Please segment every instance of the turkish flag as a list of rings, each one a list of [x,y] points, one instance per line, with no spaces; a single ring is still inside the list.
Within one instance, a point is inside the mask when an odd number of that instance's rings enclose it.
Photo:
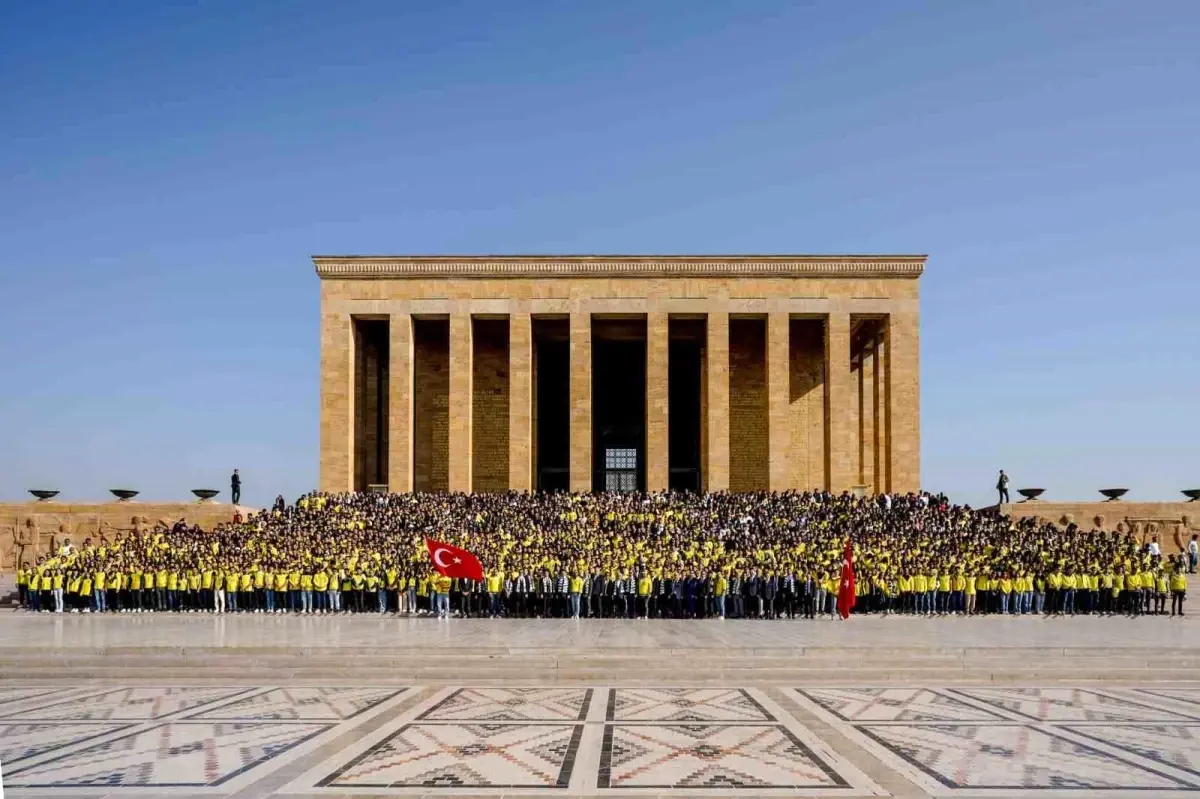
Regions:
[[[853,562],[853,550],[849,539],[847,539],[845,549],[841,577],[836,606],[839,614],[845,619],[849,617],[856,600],[856,581]]]
[[[441,542],[426,538],[426,544],[435,569],[441,575],[453,578],[463,578],[479,582],[483,579],[483,570],[480,562],[475,556],[466,550]]]

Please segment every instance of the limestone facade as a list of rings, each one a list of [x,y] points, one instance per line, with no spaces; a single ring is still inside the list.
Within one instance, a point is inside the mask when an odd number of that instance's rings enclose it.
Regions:
[[[1156,537],[1164,554],[1174,554],[1184,551],[1192,535],[1200,535],[1200,502],[1143,502],[1120,501],[1073,502],[1023,501],[999,506],[1000,511],[1015,518],[1037,518],[1043,521],[1061,525],[1073,523],[1086,530],[1124,531],[1134,534],[1142,544],[1148,544]]]
[[[46,502],[0,503],[0,572],[13,572],[22,564],[34,564],[41,555],[55,552],[67,538],[76,546],[88,538],[95,540],[109,539],[136,529],[151,529],[159,523],[170,525],[182,519],[210,531],[221,523],[232,521],[236,512],[246,518],[253,509],[212,502],[170,503],[143,502],[72,503]]]
[[[321,287],[320,489],[328,491],[364,490],[378,484],[395,491],[500,491],[560,487],[582,492],[602,488],[616,445],[636,451],[637,486],[649,490],[686,486],[708,490],[811,489],[907,492],[919,489],[919,283],[925,256],[736,256],[314,256]],[[636,413],[627,406],[632,391],[642,392]],[[671,364],[672,352],[692,362]],[[694,382],[672,386],[671,375]]]

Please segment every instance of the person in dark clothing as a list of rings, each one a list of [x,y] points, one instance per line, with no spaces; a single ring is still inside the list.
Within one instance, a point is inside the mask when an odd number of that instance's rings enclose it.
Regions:
[[[762,600],[761,595],[762,591],[761,580],[756,571],[751,574],[745,581],[743,588],[743,593],[746,599],[745,608],[744,612],[746,617],[757,618],[762,618]]]
[[[235,469],[231,477],[231,498],[234,505],[240,504],[241,494],[241,480],[238,469]]]
[[[1010,502],[1008,486],[1009,482],[1009,478],[1004,471],[1000,469],[996,487],[998,491],[1000,504],[1005,504]]]

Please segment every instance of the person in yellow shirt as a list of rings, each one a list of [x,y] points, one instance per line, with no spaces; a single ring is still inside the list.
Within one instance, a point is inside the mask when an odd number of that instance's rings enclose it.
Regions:
[[[1176,557],[1169,579],[1169,586],[1171,594],[1171,617],[1184,615],[1183,605],[1186,598],[1188,565],[1183,555]]]
[[[236,569],[232,569],[226,572],[225,579],[225,590],[226,608],[227,612],[234,613],[238,612],[240,599],[239,594],[239,590],[241,574]]]
[[[726,617],[726,608],[725,603],[728,590],[728,580],[724,573],[719,573],[712,579],[715,610],[717,617],[723,621]],[[805,607],[806,617],[813,618],[813,610],[814,606],[811,593],[807,597],[807,603]]]
[[[489,608],[489,617],[496,618],[500,616],[501,592],[504,584],[503,573],[494,569],[486,574],[485,579]]]
[[[153,574],[154,588],[154,609],[160,612],[169,610],[168,598],[167,594],[168,588],[168,569],[161,567]]]
[[[300,584],[301,584],[301,573],[293,567],[287,574],[288,600],[286,609],[292,612],[299,612],[303,609]]]
[[[51,591],[54,603],[54,613],[65,613],[65,598],[64,594],[66,577],[61,568],[54,568],[51,573],[52,587]]]
[[[1166,615],[1166,602],[1169,590],[1169,578],[1167,574],[1163,569],[1159,568],[1154,574],[1154,611],[1155,615]]]
[[[977,592],[977,576],[974,574],[969,574],[965,576],[965,586],[964,590],[965,598],[965,615],[973,615],[976,613]]]
[[[313,582],[314,600],[315,612],[322,614],[327,613],[327,596],[329,584],[329,574],[321,568],[312,575]]]
[[[312,575],[307,571],[300,575],[300,580],[299,585],[301,600],[301,607],[300,612],[304,614],[311,614],[314,608],[313,603],[313,589],[314,583]]]
[[[18,566],[16,577],[16,582],[18,590],[18,602],[20,607],[25,608],[29,608],[29,592],[28,588],[29,582],[29,571],[23,563]]]
[[[451,586],[451,579],[442,575],[434,575],[431,580],[435,598],[436,614],[438,618],[447,618],[449,614],[449,594]]]
[[[263,569],[260,565],[256,565],[253,571],[252,579],[253,583],[253,596],[252,605],[255,613],[261,613],[265,610],[266,604],[265,594],[266,580],[266,576]]]
[[[571,618],[578,619],[580,615],[581,598],[583,589],[584,579],[580,574],[576,573],[569,578],[569,598],[571,614]]]
[[[436,609],[433,603],[430,599],[430,578],[424,574],[418,579],[416,591],[418,599],[418,612],[423,615],[433,613]]]
[[[224,613],[226,609],[226,577],[224,569],[219,568],[214,571],[214,587],[213,592],[214,612],[220,614]]]
[[[1127,610],[1130,616],[1135,616],[1140,615],[1142,611],[1141,594],[1141,574],[1135,569],[1127,574],[1125,578],[1125,589],[1123,593]]]
[[[394,563],[389,563],[384,570],[384,580],[386,585],[387,599],[387,607],[394,612],[399,612],[400,604],[400,574]]]
[[[648,618],[650,598],[653,588],[653,580],[648,573],[644,573],[637,579],[637,613],[640,618],[644,619]]]
[[[915,595],[915,611],[917,616],[926,616],[931,615],[931,610],[929,606],[929,597],[928,580],[923,571],[919,571],[912,577],[913,591]]]
[[[108,610],[107,593],[108,589],[107,580],[107,575],[100,566],[93,574],[93,610],[98,613],[106,612]]]
[[[329,585],[327,593],[329,613],[339,613],[343,612],[341,586],[342,588],[342,574],[339,569],[331,568],[328,573]]]

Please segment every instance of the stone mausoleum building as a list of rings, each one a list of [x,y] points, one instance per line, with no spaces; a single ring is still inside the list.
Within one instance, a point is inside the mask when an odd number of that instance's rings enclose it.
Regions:
[[[906,492],[919,489],[919,281],[926,259],[918,255],[536,256],[314,256],[321,285],[320,489],[327,491],[365,490],[382,485],[393,491],[620,490],[698,490],[813,489]]]

